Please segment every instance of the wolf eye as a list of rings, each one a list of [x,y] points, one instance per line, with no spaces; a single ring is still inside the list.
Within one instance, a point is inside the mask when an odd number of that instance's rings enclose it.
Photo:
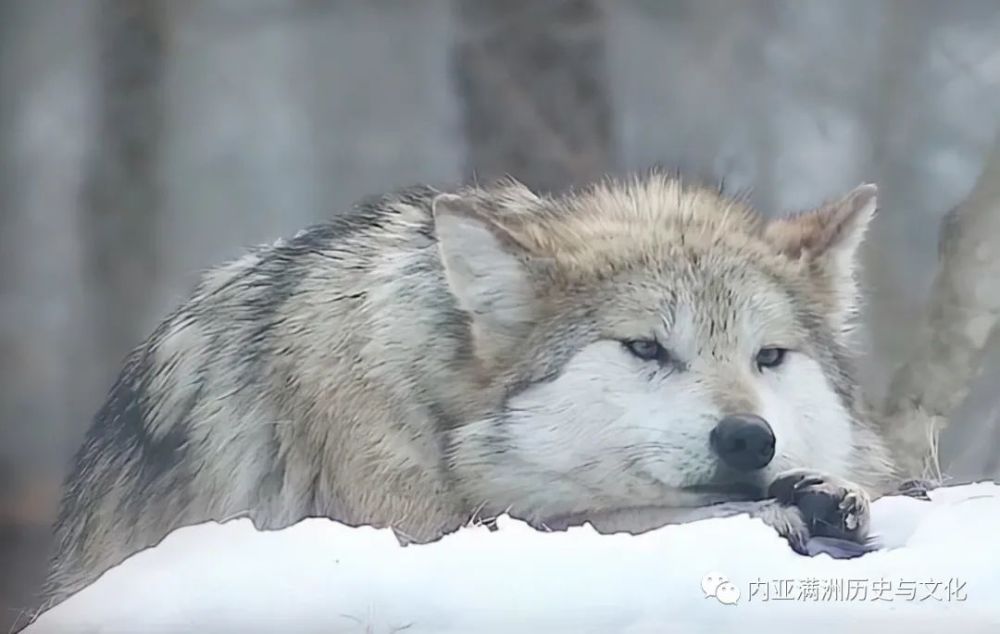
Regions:
[[[756,355],[756,363],[759,369],[770,368],[774,368],[782,364],[785,358],[787,351],[786,349],[775,347],[762,348]]]
[[[623,344],[632,354],[641,359],[649,361],[653,360],[664,361],[669,360],[669,354],[659,343],[654,340],[632,340],[623,342]]]

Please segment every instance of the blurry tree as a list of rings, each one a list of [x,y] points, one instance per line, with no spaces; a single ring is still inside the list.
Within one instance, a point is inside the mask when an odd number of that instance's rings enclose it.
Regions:
[[[129,347],[141,339],[141,311],[155,286],[154,220],[159,198],[157,157],[162,121],[161,77],[164,65],[165,2],[157,0],[78,0],[71,2],[0,2],[0,185],[0,394],[0,507],[0,631],[21,623],[42,566],[66,453],[73,450],[80,426],[89,419],[91,404],[106,387],[104,379]]]
[[[969,197],[945,217],[940,230],[939,254],[940,262],[922,322],[921,333],[908,358],[893,376],[886,405],[887,423],[902,468],[911,476],[941,479],[940,466],[937,462],[937,438],[949,419],[966,397],[983,366],[985,352],[996,332],[1000,311],[1000,139],[996,140],[985,167]]]
[[[89,345],[89,325],[82,315],[84,303],[76,219],[85,142],[90,135],[90,0],[71,2],[0,2],[0,631],[9,631],[25,610],[46,549],[50,517],[66,450],[66,423],[77,416],[80,395],[92,389],[85,369],[92,358]]]
[[[596,0],[457,0],[459,40],[454,51],[453,64],[463,116],[468,156],[468,176],[483,183],[508,174],[539,191],[550,191],[600,178],[612,165],[611,103],[606,78],[604,13]]]
[[[117,365],[127,349],[144,337],[144,311],[155,288],[157,262],[155,244],[156,216],[160,204],[159,159],[164,114],[162,81],[166,62],[168,3],[163,0],[100,0],[97,23],[99,48],[98,67],[99,131],[89,158],[90,173],[84,189],[82,222],[85,267],[89,277],[91,307],[100,350],[113,351],[108,360]]]

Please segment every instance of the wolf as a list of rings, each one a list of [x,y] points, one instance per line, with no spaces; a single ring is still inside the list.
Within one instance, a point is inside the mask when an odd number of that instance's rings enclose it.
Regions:
[[[704,517],[749,513],[764,520],[801,553],[814,538],[866,543],[869,502],[893,482],[892,460],[855,377],[850,335],[859,301],[857,250],[876,209],[876,187],[866,184],[820,207],[769,219],[739,196],[656,170],[553,195],[538,195],[514,180],[442,190],[420,185],[369,199],[330,220],[205,272],[188,299],[131,353],[74,460],[59,511],[46,596],[50,606],[90,583],[103,572],[181,526],[244,516],[261,529],[277,529],[315,515],[354,525],[391,527],[404,543],[429,543],[477,519],[507,514],[549,531],[589,522],[603,532],[634,532]]]

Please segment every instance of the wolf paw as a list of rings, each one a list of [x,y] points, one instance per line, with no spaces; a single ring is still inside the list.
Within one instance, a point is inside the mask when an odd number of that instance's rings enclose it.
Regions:
[[[821,473],[805,470],[796,470],[780,475],[769,487],[768,495],[777,504],[766,520],[784,536],[795,551],[807,555],[826,553],[838,559],[857,556],[872,549],[868,541],[868,533],[870,522],[870,500],[868,494],[856,485]]]

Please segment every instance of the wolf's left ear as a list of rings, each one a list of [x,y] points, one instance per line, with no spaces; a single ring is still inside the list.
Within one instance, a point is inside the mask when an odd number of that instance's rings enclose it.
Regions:
[[[460,308],[471,315],[477,334],[488,334],[494,344],[506,343],[502,340],[516,338],[523,330],[523,326],[531,322],[536,296],[527,268],[527,253],[507,229],[477,207],[476,201],[455,194],[440,194],[432,202],[433,217],[440,255],[449,287]]]
[[[859,249],[867,229],[877,209],[877,187],[873,184],[863,184],[839,199],[824,205],[814,210],[774,220],[767,224],[764,233],[765,239],[790,258],[808,261],[819,273],[826,275],[838,297],[839,310],[847,312],[853,309],[857,291],[856,273]]]

